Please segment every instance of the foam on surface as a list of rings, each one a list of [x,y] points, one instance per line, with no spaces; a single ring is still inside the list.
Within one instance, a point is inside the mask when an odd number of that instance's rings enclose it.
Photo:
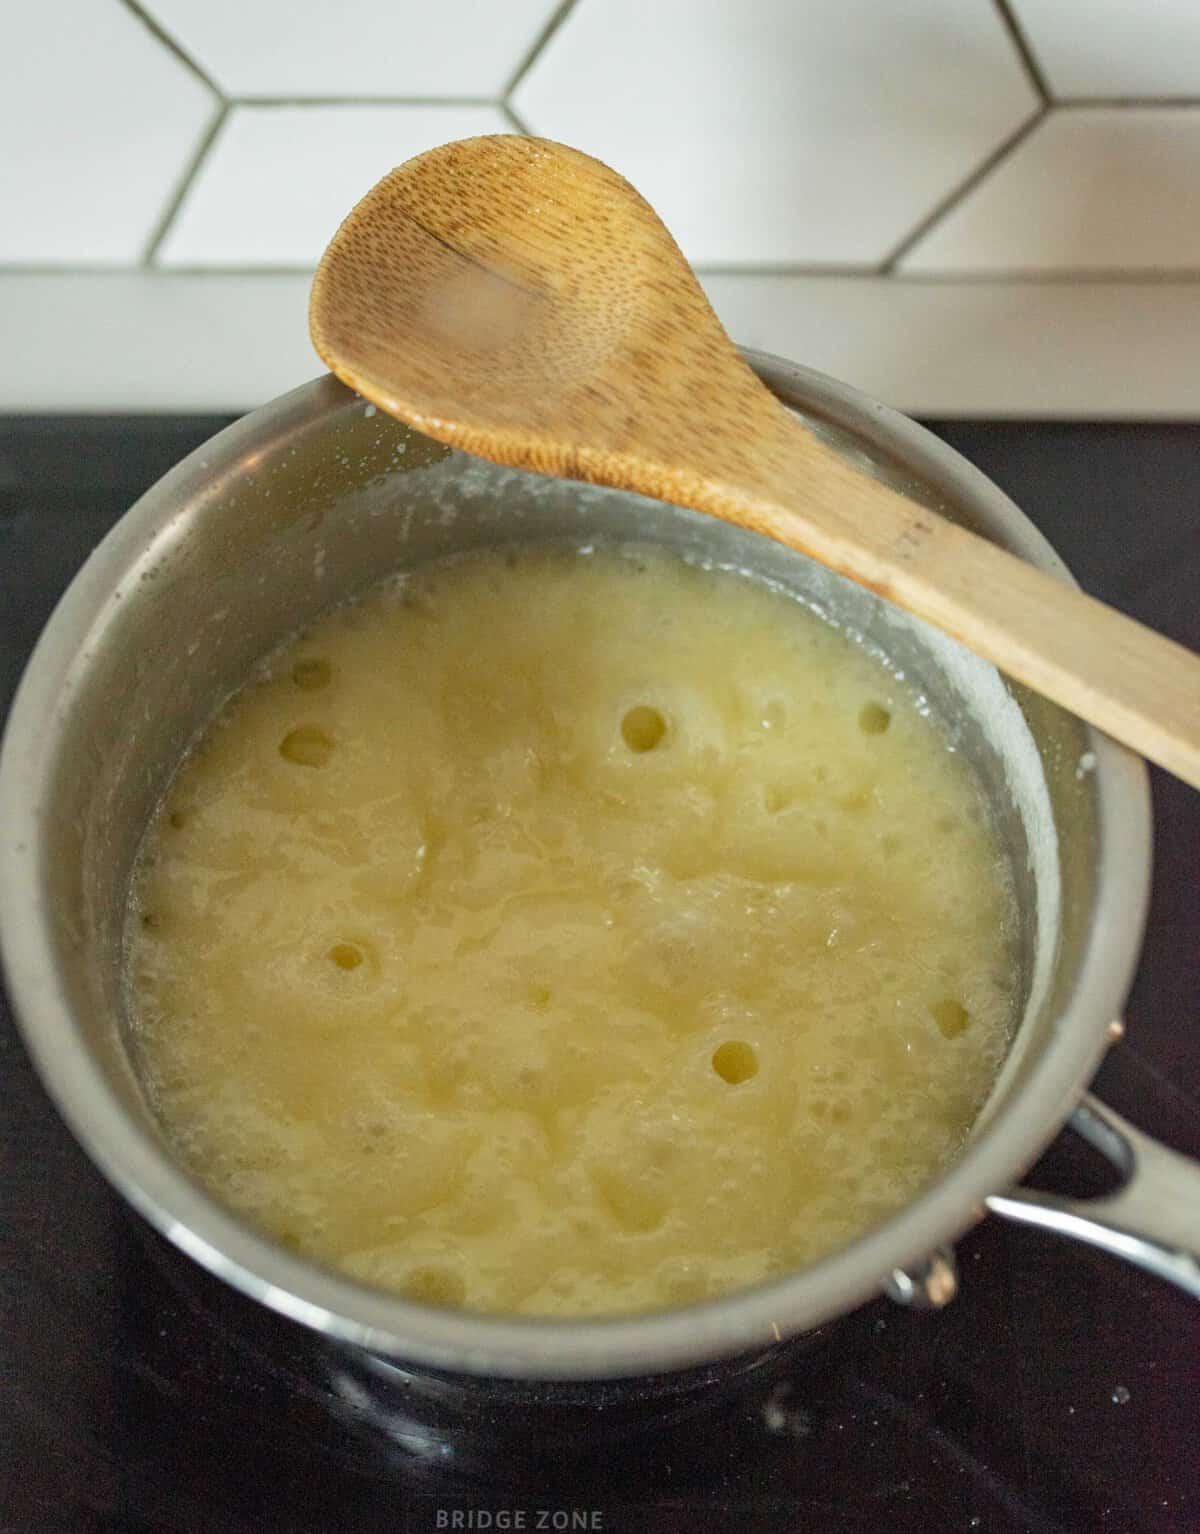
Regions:
[[[366,1280],[431,1302],[535,1314],[588,1314],[678,1305],[780,1273],[833,1249],[903,1204],[961,1147],[1005,1055],[1015,1004],[1012,891],[978,785],[908,682],[785,594],[651,550],[527,550],[432,564],[332,615],[275,657],[227,709],[179,774],[151,834],[141,871],[130,955],[140,1053],[159,1109],[187,1160],[219,1196],[289,1244]]]

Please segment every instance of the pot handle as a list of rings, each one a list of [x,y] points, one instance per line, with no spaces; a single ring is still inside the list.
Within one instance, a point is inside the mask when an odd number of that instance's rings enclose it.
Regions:
[[[985,1198],[989,1211],[1017,1223],[1035,1226],[1099,1247],[1169,1281],[1200,1299],[1200,1165],[1144,1134],[1087,1093],[1067,1123],[1105,1156],[1126,1179],[1115,1193],[1094,1199],[1075,1199],[1020,1188]]]

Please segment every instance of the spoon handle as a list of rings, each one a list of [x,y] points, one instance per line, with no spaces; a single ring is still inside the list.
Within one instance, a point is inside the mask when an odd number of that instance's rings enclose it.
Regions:
[[[852,466],[791,419],[790,470],[784,480],[782,454],[767,454],[772,463],[761,486],[743,489],[724,477],[709,477],[693,505],[752,528],[813,557],[944,630],[1005,673],[1068,709],[1191,785],[1200,788],[1200,656],[961,527],[911,501]]]

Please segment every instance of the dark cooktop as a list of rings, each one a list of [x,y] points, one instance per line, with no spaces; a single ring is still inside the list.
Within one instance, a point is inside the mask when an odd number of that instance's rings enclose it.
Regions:
[[[69,1136],[41,1090],[0,1000],[0,1528],[2,1532],[327,1531],[331,1534],[524,1527],[683,1531],[980,1531],[984,1534],[1194,1534],[1200,1527],[1200,1304],[1116,1261],[1056,1239],[987,1220],[959,1243],[961,1294],[945,1312],[920,1316],[874,1301],[760,1384],[683,1422],[610,1442],[599,1415],[588,1455],[460,1453],[437,1433],[383,1431],[372,1397],[323,1343],[216,1282],[159,1238],[113,1194]],[[1200,427],[935,423],[935,429],[993,476],[1044,530],[1089,590],[1200,650]],[[87,553],[143,489],[225,421],[213,418],[87,418],[0,420],[0,711],[46,616]],[[1095,1090],[1120,1112],[1184,1152],[1200,1157],[1200,796],[1155,773],[1156,877],[1145,955],[1128,1009],[1129,1035],[1100,1069]],[[1041,1185],[1088,1192],[1096,1179],[1089,1153],[1064,1134],[1033,1175]]]

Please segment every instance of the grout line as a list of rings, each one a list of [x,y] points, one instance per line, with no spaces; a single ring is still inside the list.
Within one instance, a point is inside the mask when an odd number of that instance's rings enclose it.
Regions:
[[[1044,105],[1050,104],[1053,95],[1031,45],[1012,8],[1010,0],[994,0],[996,10],[1020,59],[1031,84]]]
[[[533,65],[574,8],[578,0],[561,0],[519,62],[502,91],[502,96],[506,102],[516,91]]]
[[[1200,268],[1010,269],[1005,268],[900,272],[882,275],[877,268],[858,265],[835,266],[797,263],[771,266],[707,266],[694,269],[701,280],[726,278],[772,281],[837,281],[865,284],[889,284],[896,287],[1026,287],[1049,286],[1188,287],[1200,285]],[[317,263],[315,255],[310,261],[287,264],[205,264],[191,263],[144,265],[108,262],[32,263],[0,263],[0,287],[6,278],[42,277],[53,278],[87,277],[120,279],[132,276],[168,283],[174,277],[247,278],[264,279],[310,275]]]
[[[507,99],[500,103],[500,110],[516,133],[526,136],[531,136],[531,130]]]
[[[1054,107],[1068,109],[1113,109],[1119,111],[1142,109],[1153,111],[1159,110],[1200,108],[1200,97],[1188,96],[1091,97],[1087,96],[1066,96],[1055,100]]]
[[[950,283],[972,285],[1062,285],[1101,286],[1107,284],[1150,287],[1200,284],[1200,268],[1096,268],[1014,269],[997,267],[966,269],[943,268],[919,271],[900,271],[883,274],[891,281],[914,286]]]
[[[1083,268],[983,268],[882,272],[877,266],[857,264],[811,264],[797,262],[771,265],[704,265],[693,268],[699,278],[834,279],[893,283],[897,285],[920,286],[964,284],[969,285],[1110,284],[1151,286],[1188,285],[1200,282],[1200,268],[1125,267]]]
[[[279,279],[300,277],[311,278],[320,259],[319,252],[306,261],[288,264],[236,265],[181,263],[158,263],[149,269],[149,275],[167,282],[177,277],[222,279],[229,278]]]
[[[230,111],[230,103],[222,101],[201,136],[150,236],[142,258],[143,267],[155,266],[160,248],[205,159]]]
[[[163,26],[159,21],[146,10],[140,0],[119,0],[124,6],[153,37],[211,91],[222,103],[227,100],[224,92],[216,82]]]
[[[176,276],[235,277],[277,277],[311,272],[317,263],[315,258],[308,266],[278,266],[162,265],[149,266],[136,264],[95,263],[91,264],[78,262],[55,264],[0,264],[0,288],[6,277],[29,277],[66,278],[87,277],[122,279],[132,277],[166,283]]]
[[[1043,104],[965,177],[960,183],[941,199],[895,247],[880,264],[879,275],[893,276],[901,260],[943,219],[970,196],[1035,130],[1048,116],[1049,109]]]
[[[703,263],[694,265],[693,270],[699,279],[728,277],[737,278],[798,278],[802,277],[823,278],[877,278],[879,274],[876,265],[868,262],[824,263],[797,262],[752,263]]]
[[[308,107],[355,107],[359,106],[430,107],[495,107],[499,104],[494,96],[394,96],[378,95],[356,96],[334,95],[283,96],[261,95],[239,95],[230,99],[231,105],[261,109]]]

